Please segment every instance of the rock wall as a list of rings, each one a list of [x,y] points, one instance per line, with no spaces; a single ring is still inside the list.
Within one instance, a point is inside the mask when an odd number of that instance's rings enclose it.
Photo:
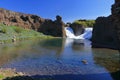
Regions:
[[[0,23],[2,23],[9,26],[11,25],[16,26],[22,27],[26,29],[32,29],[37,30],[40,26],[45,20],[45,19],[39,17],[39,16],[29,14],[17,13],[19,12],[14,12],[0,8]]]
[[[117,42],[118,46],[117,44],[119,51],[120,49],[120,0],[115,0],[115,4],[112,5],[112,10],[111,8],[112,12],[112,17],[114,24],[114,25],[116,32],[117,40],[118,44]]]
[[[93,28],[92,42],[92,46],[95,47],[101,47],[112,48],[116,48],[118,47],[114,45],[116,45],[116,38],[115,29],[113,25],[113,20],[112,22],[111,16],[107,17],[98,17],[96,20],[96,22]]]
[[[43,33],[47,35],[51,35],[57,37],[64,37],[65,35],[64,26],[65,26],[63,22],[62,23],[62,18],[59,16],[58,15],[56,21],[53,21],[49,19],[44,19],[36,15],[28,14],[27,14],[16,12],[11,11],[0,8],[0,23],[10,26],[10,25],[22,27],[26,29],[32,29]],[[58,19],[59,17],[60,19],[60,20]]]
[[[46,19],[39,29],[38,30],[43,33],[47,35],[52,35],[56,37],[65,37],[66,35],[66,33],[64,29],[65,25],[64,22],[63,22],[61,17],[57,15],[56,18],[56,19],[57,20],[53,21],[49,19]]]
[[[95,24],[93,28],[92,44],[93,47],[104,47],[109,48],[120,49],[120,43],[119,45],[120,39],[120,0],[115,0],[115,4],[113,5],[112,6],[112,10],[111,8],[112,12],[111,10],[112,14],[110,16],[106,17],[98,17],[95,22]]]

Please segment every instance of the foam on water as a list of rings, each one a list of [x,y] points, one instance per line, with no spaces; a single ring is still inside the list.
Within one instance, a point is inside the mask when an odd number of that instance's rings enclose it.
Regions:
[[[93,28],[85,28],[85,29],[84,33],[78,36],[75,36],[73,31],[72,28],[68,27],[65,28],[67,38],[82,39],[91,39],[92,35],[92,32]]]

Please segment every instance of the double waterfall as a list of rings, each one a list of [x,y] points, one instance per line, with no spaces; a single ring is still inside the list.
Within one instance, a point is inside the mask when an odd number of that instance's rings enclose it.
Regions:
[[[89,39],[87,40],[91,39],[92,35],[92,32],[93,28],[85,28],[85,29],[84,33],[78,36],[75,36],[73,31],[72,28],[68,27],[65,28],[67,38],[80,39]]]

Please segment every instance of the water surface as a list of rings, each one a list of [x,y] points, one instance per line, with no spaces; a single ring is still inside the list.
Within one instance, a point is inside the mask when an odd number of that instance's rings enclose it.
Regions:
[[[116,50],[101,48],[91,48],[91,42],[87,40],[83,40],[65,39],[49,39],[45,40],[28,40],[20,42],[9,44],[0,45],[0,67],[5,68],[9,68],[16,69],[16,71],[25,73],[26,74],[30,76],[35,77],[43,78],[49,77],[53,80],[98,80],[116,80],[120,77],[116,74],[119,74],[120,70],[120,62],[119,64],[120,58],[120,53]],[[83,61],[84,61],[84,59],[87,63],[86,65]]]

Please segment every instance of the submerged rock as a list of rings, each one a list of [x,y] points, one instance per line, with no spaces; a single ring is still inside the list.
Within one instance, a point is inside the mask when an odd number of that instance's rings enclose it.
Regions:
[[[88,62],[89,61],[85,60],[80,61],[84,64],[88,64]]]

